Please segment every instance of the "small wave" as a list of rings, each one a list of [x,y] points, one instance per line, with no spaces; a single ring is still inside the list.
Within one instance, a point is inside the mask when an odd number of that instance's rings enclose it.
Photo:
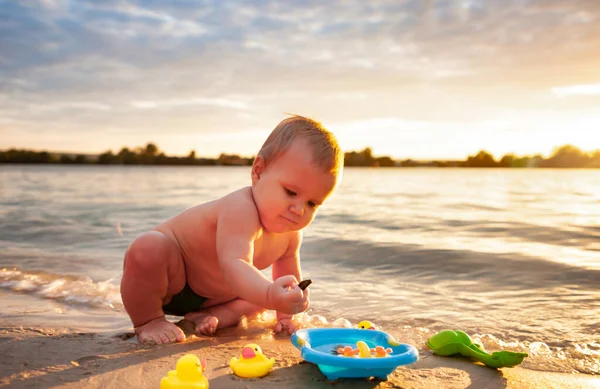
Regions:
[[[422,225],[418,223],[410,223],[403,220],[403,223],[399,223],[392,221],[385,221],[373,218],[370,218],[366,215],[362,215],[358,216],[350,213],[334,213],[323,216],[323,221],[329,223],[336,225],[364,226],[368,226],[377,229],[393,231],[416,229],[423,229]]]
[[[600,348],[598,343],[580,343],[564,340],[555,344],[537,341],[532,342],[528,341],[505,341],[500,338],[490,334],[476,334],[471,338],[477,343],[489,350],[507,350],[521,352],[527,352],[529,355],[525,366],[532,369],[544,371],[553,371],[569,373],[600,374],[600,365],[598,361],[600,357]]]
[[[461,203],[452,204],[449,206],[455,209],[485,211],[498,212],[505,211],[505,209],[500,207],[495,207],[495,206],[478,203],[463,202]]]
[[[364,241],[360,242],[341,239],[313,239],[302,248],[303,262],[307,264],[322,263],[322,253],[326,252],[329,258],[329,264],[341,266],[343,270],[358,271],[371,266],[388,269],[386,276],[404,277],[410,276],[412,281],[439,282],[463,280],[476,280],[475,286],[482,290],[489,290],[490,286],[506,289],[537,289],[542,285],[549,287],[569,285],[575,285],[596,290],[600,278],[600,270],[583,268],[576,265],[551,261],[545,258],[511,252],[500,253],[477,251],[462,248],[446,249],[429,248],[412,243],[383,245]]]
[[[35,295],[45,299],[51,299],[68,304],[81,305],[93,308],[101,308],[119,311],[123,308],[118,285],[114,284],[113,278],[102,282],[95,282],[88,277],[65,275],[60,275],[38,271],[25,271],[14,268],[1,268],[0,273],[0,287],[14,292]]]

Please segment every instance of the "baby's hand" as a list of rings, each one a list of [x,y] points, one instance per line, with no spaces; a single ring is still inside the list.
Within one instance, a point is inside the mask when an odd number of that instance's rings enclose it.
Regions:
[[[274,332],[277,333],[288,332],[286,333],[290,335],[293,334],[296,330],[296,324],[293,319],[293,317],[288,317],[290,318],[283,318],[278,321],[274,328]]]
[[[292,275],[288,275],[279,278],[272,283],[269,287],[268,294],[268,301],[274,310],[292,315],[298,313],[305,311],[308,307],[308,291],[304,291],[298,287],[298,280]]]

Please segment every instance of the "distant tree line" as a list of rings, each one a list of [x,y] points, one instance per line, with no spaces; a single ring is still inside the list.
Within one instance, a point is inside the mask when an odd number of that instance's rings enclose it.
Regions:
[[[600,150],[588,153],[583,152],[576,147],[570,145],[566,145],[556,149],[550,157],[546,159],[539,155],[532,156],[518,157],[513,154],[506,154],[500,160],[496,161],[492,155],[483,150],[473,156],[469,156],[462,166],[467,167],[500,167],[525,168],[529,167],[550,168],[600,168]]]
[[[354,151],[345,153],[344,158],[345,166],[382,167],[452,167],[485,168],[499,167],[506,168],[600,168],[600,150],[588,153],[582,151],[574,146],[568,145],[556,149],[549,158],[545,158],[540,155],[519,157],[512,154],[507,154],[497,161],[491,154],[483,150],[475,155],[470,156],[465,160],[435,161],[395,160],[388,156],[377,157],[373,155],[371,147],[358,152]],[[250,166],[255,157],[244,157],[233,154],[222,154],[215,158],[199,158],[193,149],[186,157],[167,156],[153,143],[149,143],[144,147],[139,147],[132,149],[125,147],[115,154],[110,150],[98,155],[89,155],[73,153],[55,153],[46,151],[38,152],[30,150],[18,149],[0,150],[0,163],[51,164],[83,164],[106,165],[193,165]]]
[[[462,161],[458,160],[450,161],[417,161],[409,159],[403,160],[393,160],[389,157],[373,157],[371,148],[367,148],[360,152],[353,152],[345,153],[345,166],[368,166],[387,167],[391,166],[410,167],[455,167],[478,168],[600,168],[600,149],[587,154],[576,147],[570,145],[566,145],[556,149],[550,157],[546,159],[540,155],[518,157],[513,154],[506,154],[498,161],[494,159],[493,155],[484,150]]]
[[[0,151],[0,163],[21,163],[68,164],[122,165],[251,165],[254,158],[247,158],[236,155],[222,154],[217,158],[198,158],[193,149],[186,157],[169,156],[165,155],[154,143],[149,143],[144,147],[138,147],[134,149],[123,147],[119,152],[115,154],[110,150],[98,155],[93,155],[62,153],[54,153],[46,151],[39,152],[28,150],[24,150],[12,149],[4,151]]]

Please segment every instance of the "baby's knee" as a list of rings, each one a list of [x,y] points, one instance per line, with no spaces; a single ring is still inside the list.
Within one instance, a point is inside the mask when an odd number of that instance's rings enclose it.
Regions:
[[[148,271],[155,271],[162,266],[166,267],[168,257],[173,250],[171,239],[162,233],[157,231],[150,231],[136,238],[130,245],[126,252],[124,262],[124,271],[134,271],[137,273]]]

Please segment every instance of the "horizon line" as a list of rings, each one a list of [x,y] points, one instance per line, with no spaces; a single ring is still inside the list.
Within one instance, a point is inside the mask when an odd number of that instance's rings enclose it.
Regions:
[[[520,155],[510,152],[497,156],[490,152],[484,149],[479,150],[468,154],[461,158],[434,158],[420,159],[409,157],[393,157],[390,155],[379,155],[372,153],[372,158],[382,158],[387,157],[395,161],[406,161],[435,162],[433,161],[444,162],[459,162],[465,160],[482,152],[488,153],[495,159],[500,159],[504,156],[509,155],[519,158],[532,158],[538,156],[545,158],[543,153],[536,153],[532,155]],[[115,155],[125,148],[133,152],[143,146],[137,146],[133,147],[125,146],[120,147],[116,152],[111,148],[102,152],[62,151],[44,149],[20,148],[12,146],[4,149],[0,149],[0,152],[7,151],[12,149],[29,151],[38,153],[47,152],[50,154],[65,155],[80,155],[84,156],[97,157],[107,152],[111,152]],[[241,158],[255,158],[256,155],[247,156],[233,152],[221,152],[214,156],[202,156],[196,155],[195,159],[218,159],[220,155],[235,155]],[[588,151],[582,150],[578,147],[568,144],[555,147],[554,151],[566,146],[572,146],[584,153],[590,153],[599,152],[600,149],[592,150]],[[169,155],[158,149],[159,153],[163,153],[166,157],[172,157],[183,158],[187,157],[191,153],[183,154],[175,154]],[[353,152],[359,153],[367,149],[373,151],[372,147],[368,146],[360,150],[355,150],[343,151],[345,154]],[[144,145],[152,144],[157,145],[153,142],[148,142]],[[549,153],[548,156],[549,157],[554,153]],[[195,151],[193,148],[190,152]]]

